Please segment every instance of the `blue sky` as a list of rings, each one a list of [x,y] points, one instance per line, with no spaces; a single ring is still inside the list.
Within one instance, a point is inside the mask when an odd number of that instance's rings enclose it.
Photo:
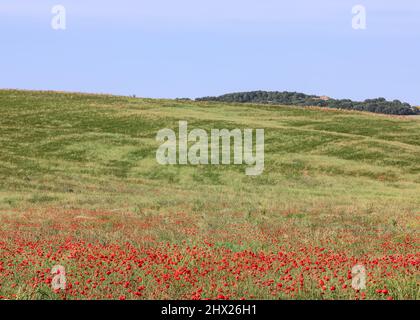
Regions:
[[[217,95],[229,92],[252,90],[287,90],[360,100],[380,96],[390,99],[398,99],[420,105],[420,1],[408,0],[307,0],[282,1],[278,0],[121,0],[117,1],[83,0],[0,0],[0,88],[45,89],[119,94],[166,98]],[[51,29],[51,8],[58,4],[65,5],[67,16],[67,30],[61,31]],[[367,30],[352,29],[352,6],[363,4],[367,11]]]

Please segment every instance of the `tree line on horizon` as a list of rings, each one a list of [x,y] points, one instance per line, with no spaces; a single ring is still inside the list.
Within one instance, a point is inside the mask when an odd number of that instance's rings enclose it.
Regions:
[[[260,91],[252,91],[250,92],[245,92],[231,93],[215,97],[207,97],[197,98],[196,101],[210,101],[234,103],[251,103],[274,104],[301,106],[315,106],[349,110],[366,111],[376,113],[396,115],[413,115],[420,114],[420,109],[414,107],[407,103],[402,102],[398,100],[388,101],[384,98],[367,99],[362,102],[354,101],[347,99],[334,99],[327,97],[323,97],[296,92]]]

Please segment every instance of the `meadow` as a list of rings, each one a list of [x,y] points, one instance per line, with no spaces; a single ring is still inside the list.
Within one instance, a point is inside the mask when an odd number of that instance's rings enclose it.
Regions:
[[[419,117],[398,117],[350,111],[284,106],[165,100],[73,93],[0,90],[0,299],[419,299],[420,125]],[[180,119],[187,121],[190,128],[210,129],[261,128],[265,130],[265,169],[261,176],[245,176],[245,165],[214,166],[210,165],[160,166],[155,158],[157,148],[156,133],[163,128],[177,130]],[[367,271],[367,290],[353,290],[351,271],[356,263],[364,264]],[[67,290],[51,290],[51,269],[55,264],[66,267]]]

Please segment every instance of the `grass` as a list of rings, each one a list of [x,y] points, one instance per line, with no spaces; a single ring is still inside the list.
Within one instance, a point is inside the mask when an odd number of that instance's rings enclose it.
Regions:
[[[49,222],[54,226],[56,219],[77,224],[75,239],[114,243],[129,239],[146,247],[164,243],[183,246],[185,241],[194,246],[208,240],[214,243],[217,250],[265,252],[277,252],[279,246],[324,246],[357,257],[368,255],[370,259],[384,254],[383,243],[391,243],[388,254],[415,254],[418,260],[418,239],[420,204],[420,120],[416,117],[397,117],[315,108],[142,99],[103,95],[5,90],[0,91],[0,219],[3,223],[0,230],[6,234],[18,225],[32,222],[40,228],[18,229],[40,239],[50,236],[44,233]],[[265,171],[261,176],[247,177],[242,166],[159,166],[154,158],[157,149],[156,134],[162,128],[177,128],[179,120],[187,120],[190,128],[261,128],[265,129]],[[393,298],[418,298],[418,273],[401,282],[395,281],[387,285],[394,290]],[[254,284],[247,291],[255,291],[253,296],[267,299],[267,293]],[[321,293],[311,290],[304,295],[298,294],[294,298],[322,298]],[[102,212],[104,219],[91,226],[89,216]],[[178,290],[167,294],[171,298],[186,298]],[[140,232],[127,226],[127,219],[135,225],[143,226]],[[411,249],[394,249],[409,240]],[[4,296],[17,293],[12,289],[4,289]],[[151,292],[146,298],[156,298]],[[377,280],[384,285],[386,279]]]

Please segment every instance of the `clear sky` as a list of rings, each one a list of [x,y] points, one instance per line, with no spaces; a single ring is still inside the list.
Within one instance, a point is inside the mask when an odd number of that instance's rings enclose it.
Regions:
[[[420,1],[416,0],[199,0],[122,0],[115,1],[97,0],[0,0],[0,88],[45,89],[119,94],[166,98],[217,95],[234,91],[261,90],[295,91],[358,100],[382,96],[388,99],[400,99],[420,106]],[[352,29],[352,6],[363,4],[367,11],[367,30]],[[51,28],[52,6],[62,4],[66,9],[66,31]]]

